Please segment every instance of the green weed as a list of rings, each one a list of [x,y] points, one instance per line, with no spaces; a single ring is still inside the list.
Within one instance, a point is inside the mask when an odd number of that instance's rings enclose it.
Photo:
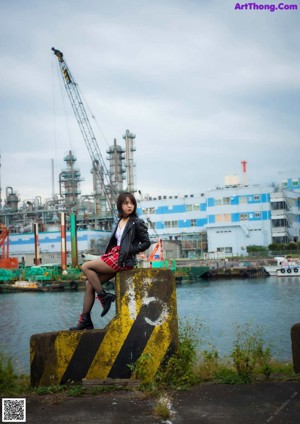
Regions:
[[[34,392],[39,395],[45,395],[61,393],[65,391],[66,390],[66,386],[64,385],[51,385],[53,386],[48,386],[38,387],[34,389]]]
[[[209,381],[213,379],[218,371],[220,366],[221,361],[218,354],[217,350],[213,349],[214,350],[208,351],[209,350],[200,351],[199,355],[199,359],[198,362],[195,367],[195,373],[197,374],[201,381]]]
[[[138,380],[140,380],[145,384],[150,383],[152,379],[152,368],[153,364],[152,363],[153,361],[150,353],[143,353],[139,358],[134,364],[128,364],[127,366],[131,369],[132,373],[132,377]]]
[[[75,385],[73,386],[69,386],[67,390],[67,394],[68,396],[72,396],[74,397],[79,396],[87,391],[85,389],[82,385]]]
[[[266,377],[269,377],[272,371],[270,366],[271,356],[271,351],[270,347],[264,347],[265,342],[262,337],[262,331],[259,326],[250,322],[243,325],[237,325],[236,330],[236,338],[233,344],[234,347],[230,355],[238,374],[244,383],[250,383],[254,378],[254,371],[259,365]]]
[[[194,384],[198,381],[198,378],[194,371],[197,358],[197,347],[201,341],[200,336],[199,328],[202,329],[202,324],[193,325],[188,321],[182,322],[181,320],[179,327],[179,342],[177,350],[159,370],[156,381],[160,384],[173,388],[179,389],[184,389]]]
[[[8,357],[0,352],[0,395],[10,396],[16,394],[21,393],[28,390],[29,384],[29,380],[27,376],[21,375],[16,374],[14,370],[15,368],[12,358]]]

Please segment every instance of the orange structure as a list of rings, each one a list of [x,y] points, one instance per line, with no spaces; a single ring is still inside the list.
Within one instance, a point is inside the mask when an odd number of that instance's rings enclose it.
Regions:
[[[158,260],[164,260],[163,250],[162,241],[160,238],[157,243],[155,245],[152,252],[151,253],[148,259],[149,261]],[[157,252],[159,252],[159,255],[157,255]]]
[[[149,217],[148,216],[147,221],[148,221],[150,226],[154,232],[158,240],[155,245],[148,259],[151,262],[155,260],[164,260],[163,246],[162,241],[159,236],[157,232],[153,223]],[[159,252],[159,255],[156,253]]]
[[[9,231],[7,227],[3,224],[0,224],[0,268],[11,269],[18,268],[19,264],[17,258],[10,258],[9,255]]]

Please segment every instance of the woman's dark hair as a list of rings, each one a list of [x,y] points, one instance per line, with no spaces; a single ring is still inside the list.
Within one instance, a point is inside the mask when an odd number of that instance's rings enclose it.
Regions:
[[[131,202],[132,202],[134,206],[134,210],[131,215],[135,217],[137,217],[137,211],[136,213],[137,206],[137,202],[133,194],[129,192],[123,192],[125,193],[120,193],[117,200],[117,204],[118,216],[120,218],[124,217],[123,216],[122,204],[126,201],[127,198],[129,198]]]

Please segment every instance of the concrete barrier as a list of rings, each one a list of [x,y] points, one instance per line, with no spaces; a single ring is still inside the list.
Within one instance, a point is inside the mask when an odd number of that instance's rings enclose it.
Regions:
[[[118,273],[116,277],[115,291],[117,296],[116,303],[116,315],[104,329],[84,331],[64,331],[32,335],[30,342],[31,386],[44,386],[74,382],[79,382],[83,379],[128,379],[133,377],[133,365],[141,358],[147,358],[147,377],[151,380],[155,375],[160,365],[167,355],[176,349],[178,341],[178,323],[176,297],[176,286],[174,276],[170,270],[152,269],[138,269]]]
[[[291,332],[292,348],[293,366],[295,373],[300,373],[300,323],[299,323],[292,325]]]

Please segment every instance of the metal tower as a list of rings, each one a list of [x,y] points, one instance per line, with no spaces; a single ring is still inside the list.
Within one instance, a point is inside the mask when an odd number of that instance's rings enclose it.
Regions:
[[[78,201],[78,197],[81,193],[79,189],[79,183],[82,179],[81,178],[80,172],[74,165],[77,159],[70,150],[64,158],[65,163],[66,161],[67,168],[62,171],[59,175],[59,189],[60,195],[65,198],[65,204],[67,209],[73,208],[77,205]]]
[[[126,171],[123,165],[125,158],[124,154],[125,150],[121,146],[117,145],[116,139],[114,139],[114,144],[107,149],[108,158],[110,165],[110,170],[111,182],[113,186],[116,193],[117,194],[123,191],[123,180],[125,179],[125,175],[124,175]]]
[[[135,186],[134,169],[136,165],[135,165],[133,157],[133,153],[136,149],[134,143],[135,135],[129,132],[131,131],[127,130],[123,138],[125,141],[125,165],[127,169],[127,191],[130,192],[134,193],[136,191]]]

